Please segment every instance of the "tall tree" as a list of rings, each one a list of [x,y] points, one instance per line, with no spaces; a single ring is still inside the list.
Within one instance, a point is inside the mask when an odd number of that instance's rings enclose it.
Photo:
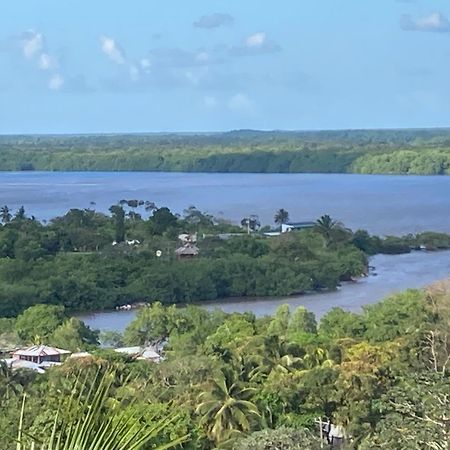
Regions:
[[[120,243],[125,240],[125,212],[122,206],[116,205],[112,205],[109,210],[112,214],[113,218],[115,222],[115,238],[116,242]]]
[[[12,217],[11,211],[10,211],[9,207],[5,205],[6,206],[1,207],[0,210],[0,218],[3,224],[9,223],[11,221]]]
[[[341,224],[337,221],[333,219],[327,214],[320,217],[316,222],[315,228],[317,232],[323,235],[328,245],[332,239],[333,232],[341,227]]]
[[[283,224],[287,223],[289,220],[289,215],[288,211],[282,208],[276,212],[276,213],[274,217],[274,221],[276,224],[281,226]]]
[[[14,216],[14,220],[20,221],[25,219],[26,217],[25,210],[24,206],[21,206],[17,211]]]
[[[258,216],[256,215],[249,215],[251,216],[242,219],[241,222],[241,226],[245,228],[247,228],[246,229],[248,233],[257,231],[261,226],[261,224]]]
[[[252,388],[246,387],[236,379],[235,373],[230,369],[223,369],[210,383],[207,389],[201,393],[199,398],[200,402],[196,410],[201,416],[201,424],[206,425],[208,434],[213,441],[217,444],[223,443],[242,433],[251,431],[260,420],[260,414],[256,405],[249,400],[254,390]]]

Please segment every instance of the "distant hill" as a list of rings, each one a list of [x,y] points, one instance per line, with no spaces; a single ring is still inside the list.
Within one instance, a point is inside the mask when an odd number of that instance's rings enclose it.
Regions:
[[[16,135],[0,136],[0,170],[6,171],[29,170],[71,171],[161,171],[216,172],[297,173],[375,173],[444,175],[450,173],[450,128],[440,129],[345,130],[313,131],[272,131],[240,130],[218,133],[174,133],[63,135]]]

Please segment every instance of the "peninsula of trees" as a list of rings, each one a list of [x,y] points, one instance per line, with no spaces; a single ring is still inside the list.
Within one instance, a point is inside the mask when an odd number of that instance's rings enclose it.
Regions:
[[[272,131],[266,132],[245,130],[222,133],[182,134],[87,135],[0,136],[0,170],[7,171],[35,170],[54,171],[157,171],[287,173],[348,173],[446,175],[450,173],[450,129],[414,129],[410,130],[370,130],[291,132]]]
[[[450,248],[450,238],[447,234],[429,232],[401,237],[375,237],[362,230],[353,232],[327,215],[320,218],[307,229],[273,235],[287,219],[289,213],[282,209],[273,214],[277,227],[261,227],[257,216],[249,215],[236,225],[203,213],[194,207],[188,207],[180,217],[167,209],[142,200],[123,200],[110,208],[110,216],[91,209],[75,209],[44,224],[26,214],[25,210],[11,211],[6,205],[0,209],[0,218],[3,223],[0,227],[0,316],[15,316],[34,304],[62,305],[69,311],[109,309],[122,305],[158,300],[166,304],[185,304],[231,297],[284,296],[317,290],[334,289],[343,281],[348,281],[367,274],[369,255],[380,253],[404,253],[416,249],[438,250]]]

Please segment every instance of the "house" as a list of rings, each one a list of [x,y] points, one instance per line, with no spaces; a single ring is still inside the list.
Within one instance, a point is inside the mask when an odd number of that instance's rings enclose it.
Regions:
[[[22,369],[26,369],[31,370],[40,374],[43,374],[45,371],[39,364],[29,361],[11,358],[7,358],[9,359],[2,359],[1,361],[5,363],[8,367],[14,371],[17,370]]]
[[[137,360],[145,360],[157,363],[161,362],[163,358],[160,353],[158,353],[154,347],[150,346],[145,347],[137,346],[132,347],[128,347],[118,348],[114,349],[116,352],[127,355]]]
[[[178,259],[190,259],[195,257],[199,255],[199,249],[196,245],[188,243],[175,250],[175,253]]]
[[[315,228],[316,224],[315,222],[289,222],[281,225],[281,232],[284,233],[299,230]]]
[[[57,348],[53,347],[49,347],[44,345],[36,345],[31,347],[23,349],[18,350],[12,353],[13,360],[28,361],[37,364],[41,366],[44,363],[61,363],[64,357],[71,354],[70,351]]]

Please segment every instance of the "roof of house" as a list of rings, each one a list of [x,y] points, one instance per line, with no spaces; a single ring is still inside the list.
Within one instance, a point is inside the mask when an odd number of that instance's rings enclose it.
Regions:
[[[69,358],[79,358],[90,357],[92,356],[91,353],[87,352],[75,352],[77,353],[72,353]]]
[[[141,351],[141,347],[139,346],[135,346],[131,347],[125,347],[113,349],[117,352],[129,355],[135,355],[140,353]]]
[[[316,223],[311,221],[306,221],[302,222],[288,222],[283,225],[294,227],[312,227],[316,225]]]
[[[27,369],[32,370],[41,374],[45,372],[43,368],[41,368],[39,364],[30,361],[14,359],[4,359],[3,361],[13,370],[23,369]]]
[[[59,355],[70,354],[71,352],[67,350],[60,349],[55,347],[50,347],[43,345],[37,345],[27,348],[18,350],[13,353],[14,356],[27,356],[31,357],[46,356],[55,356]]]
[[[160,361],[162,358],[160,354],[151,346],[145,347],[136,346],[132,347],[128,347],[118,348],[114,349],[116,352],[129,355],[134,357],[138,359],[153,360]]]
[[[145,348],[142,352],[139,358],[140,359],[160,360],[161,358],[161,354],[160,356],[157,352],[150,348]]]
[[[195,256],[199,254],[199,248],[195,245],[191,244],[187,244],[175,250],[175,253],[179,256]]]

